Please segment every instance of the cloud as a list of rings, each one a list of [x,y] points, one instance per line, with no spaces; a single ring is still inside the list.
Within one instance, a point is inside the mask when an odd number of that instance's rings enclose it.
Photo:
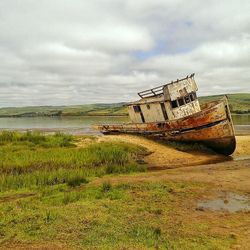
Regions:
[[[137,98],[136,92],[188,75],[193,72],[197,73],[196,77],[199,87],[199,95],[235,92],[249,92],[250,68],[250,18],[249,13],[250,1],[190,1],[142,0],[134,1],[108,0],[104,1],[58,0],[51,1],[47,0],[40,1],[26,0],[1,0],[0,8],[0,106],[49,105],[63,105],[102,102],[110,102],[129,101]]]

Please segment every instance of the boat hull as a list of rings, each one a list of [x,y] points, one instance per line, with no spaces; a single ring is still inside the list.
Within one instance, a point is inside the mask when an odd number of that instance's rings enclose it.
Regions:
[[[231,122],[227,120],[226,120],[213,124],[208,124],[211,126],[207,127],[207,126],[195,128],[194,129],[178,133],[179,134],[172,135],[166,132],[163,138],[166,140],[174,141],[197,142],[203,143],[214,150],[215,151],[221,154],[228,155],[232,154],[234,151],[236,147],[236,142],[234,134],[232,132]]]
[[[204,104],[201,111],[189,116],[183,118],[170,121],[147,123],[133,123],[102,125],[95,126],[95,128],[99,130],[104,134],[124,133],[137,134],[141,134],[153,137],[161,138],[165,140],[175,141],[196,142],[202,142],[217,152],[228,156],[234,152],[236,145],[234,129],[227,99],[225,96],[222,100],[216,101]]]

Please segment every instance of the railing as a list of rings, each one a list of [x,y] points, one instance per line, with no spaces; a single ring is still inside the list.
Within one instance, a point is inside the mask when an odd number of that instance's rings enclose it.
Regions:
[[[186,80],[189,78],[193,78],[195,74],[194,73],[192,74],[191,75],[181,79],[180,80],[178,79],[175,81],[173,81],[169,83],[163,85],[150,89],[139,92],[138,95],[142,98],[157,96],[164,93],[163,92],[164,87],[170,84],[176,83],[181,81]]]

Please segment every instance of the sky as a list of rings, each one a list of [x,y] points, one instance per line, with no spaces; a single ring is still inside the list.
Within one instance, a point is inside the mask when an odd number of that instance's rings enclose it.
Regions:
[[[181,78],[195,72],[195,79],[199,87],[198,96],[216,94],[250,92],[250,0],[236,0],[209,0],[205,1],[163,0],[93,0],[89,1],[79,0],[0,0],[0,107],[51,105],[69,105],[93,103],[108,103],[132,101],[138,99],[137,92]]]

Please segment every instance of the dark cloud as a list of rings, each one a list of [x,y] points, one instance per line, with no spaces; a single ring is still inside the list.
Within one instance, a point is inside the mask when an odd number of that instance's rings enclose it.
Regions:
[[[143,0],[131,1],[109,0],[105,1],[57,0],[52,1],[46,0],[41,1],[25,0],[1,0],[0,8],[0,106],[41,105],[62,105],[88,103],[128,101],[135,98],[138,91],[196,72],[201,95],[235,92],[249,92],[250,68],[250,17],[249,13],[250,1],[189,1]]]

